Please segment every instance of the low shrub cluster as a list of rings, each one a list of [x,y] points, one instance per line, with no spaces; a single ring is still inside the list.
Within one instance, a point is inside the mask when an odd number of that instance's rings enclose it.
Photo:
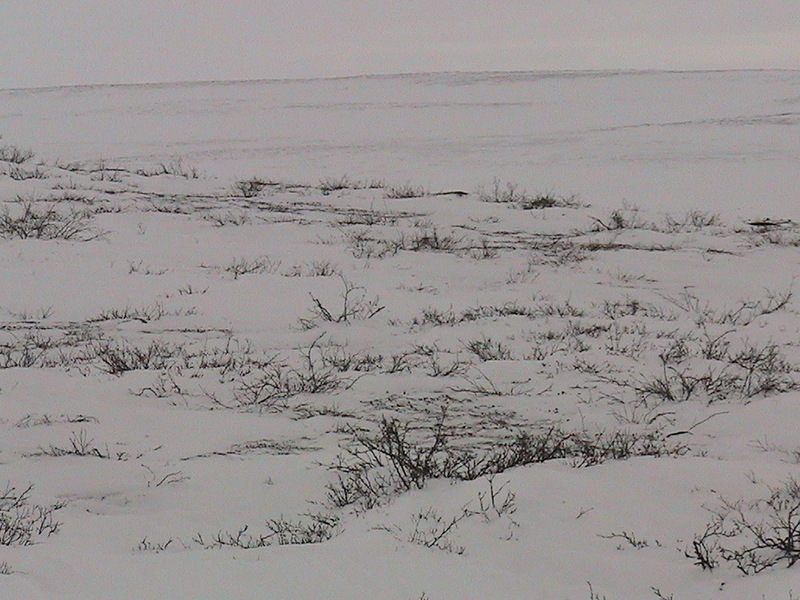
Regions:
[[[25,546],[33,544],[37,538],[50,536],[58,532],[61,524],[54,519],[54,512],[65,505],[42,506],[30,503],[30,494],[33,488],[29,486],[20,490],[9,485],[0,494],[0,546]]]
[[[11,239],[70,240],[86,241],[98,238],[103,234],[89,225],[92,214],[85,211],[72,210],[64,212],[52,206],[40,207],[28,201],[19,201],[20,210],[13,210],[6,205],[0,212],[0,238]]]
[[[703,532],[696,535],[686,553],[701,568],[711,570],[717,568],[722,562],[730,564],[745,575],[752,575],[782,565],[789,567],[800,561],[800,481],[790,478],[781,485],[771,488],[768,497],[749,502],[742,500],[731,501],[723,499],[719,507],[711,511],[712,517]]]
[[[445,478],[465,481],[498,474],[515,467],[559,459],[569,459],[575,467],[593,466],[608,460],[620,460],[635,456],[657,456],[681,454],[687,450],[685,446],[670,443],[660,432],[639,433],[618,431],[610,433],[570,432],[555,426],[535,431],[520,431],[510,440],[500,441],[487,448],[466,447],[458,443],[459,433],[447,424],[445,411],[431,424],[413,424],[385,417],[379,423],[377,432],[373,434],[350,428],[350,440],[343,447],[343,452],[330,468],[337,476],[336,481],[328,485],[328,499],[334,507],[350,506],[362,511],[373,508],[406,491],[423,488],[430,479]]]

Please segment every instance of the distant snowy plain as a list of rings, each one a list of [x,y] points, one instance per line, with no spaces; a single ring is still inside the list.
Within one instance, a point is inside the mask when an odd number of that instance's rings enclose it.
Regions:
[[[800,179],[796,163],[800,157],[800,71],[735,71],[731,72],[614,72],[431,74],[302,81],[269,81],[70,88],[0,91],[0,130],[7,138],[62,160],[161,161],[165,155],[178,155],[209,173],[222,176],[270,176],[314,182],[318,177],[349,175],[355,179],[382,178],[435,188],[456,187],[471,190],[496,178],[518,182],[529,190],[582,194],[589,202],[616,205],[623,201],[663,210],[704,208],[751,216],[778,216],[796,205]]]
[[[800,325],[797,280],[800,275],[800,71],[431,74],[340,79],[0,90],[0,429],[0,523],[0,597],[23,600],[279,598],[283,599],[492,600],[789,600],[800,597],[800,434]],[[787,538],[791,547],[759,546],[758,533]]]

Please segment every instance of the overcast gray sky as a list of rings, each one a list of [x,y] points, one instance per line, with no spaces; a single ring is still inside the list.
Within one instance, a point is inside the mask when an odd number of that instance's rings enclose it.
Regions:
[[[477,0],[282,0],[0,0],[0,88],[100,83],[122,83],[222,79],[295,78],[402,72],[469,70],[800,68],[800,0],[551,0],[507,1]]]

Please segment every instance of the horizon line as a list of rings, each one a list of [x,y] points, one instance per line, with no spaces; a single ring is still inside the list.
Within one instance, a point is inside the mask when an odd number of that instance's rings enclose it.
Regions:
[[[0,92],[19,92],[52,91],[68,89],[83,89],[129,87],[157,87],[279,83],[292,83],[370,79],[384,79],[450,75],[536,75],[581,74],[588,75],[617,74],[621,75],[652,74],[726,73],[745,72],[800,72],[799,68],[764,67],[764,68],[751,67],[750,68],[666,69],[651,68],[643,69],[545,69],[523,70],[455,70],[384,73],[369,73],[350,75],[304,77],[276,77],[254,78],[176,80],[131,82],[70,84],[0,88]]]

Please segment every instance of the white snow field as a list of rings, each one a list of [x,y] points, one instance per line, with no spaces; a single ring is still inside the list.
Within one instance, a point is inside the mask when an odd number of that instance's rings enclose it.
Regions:
[[[787,600],[800,597],[800,283],[800,72],[796,71],[429,74],[325,80],[142,85],[0,91],[0,597],[16,600],[133,599],[639,600]]]

